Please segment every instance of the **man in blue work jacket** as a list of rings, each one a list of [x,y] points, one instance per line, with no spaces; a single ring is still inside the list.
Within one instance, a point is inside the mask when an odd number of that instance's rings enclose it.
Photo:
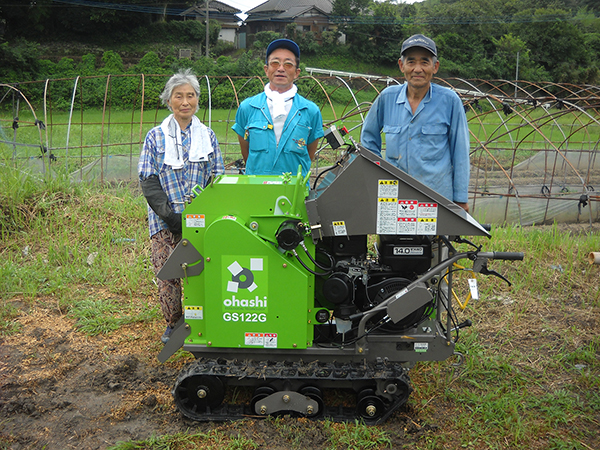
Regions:
[[[361,135],[362,145],[381,157],[382,141],[381,132],[385,132],[386,144],[385,159],[429,187],[468,211],[468,189],[470,173],[469,151],[470,147],[468,125],[462,101],[454,91],[430,82],[439,69],[436,42],[425,36],[418,34],[405,40],[402,46],[399,66],[405,77],[406,83],[384,89],[374,102],[363,124]]]
[[[297,93],[297,88],[294,82],[302,71],[299,67],[300,49],[296,43],[287,39],[278,39],[269,44],[266,54],[265,73],[269,80],[262,93],[244,100],[240,105],[236,114],[236,122],[232,128],[237,133],[242,155],[246,163],[246,175],[278,175],[289,172],[296,175],[301,165],[302,175],[306,176],[310,170],[311,163],[317,149],[318,141],[324,135],[321,112],[317,106]]]

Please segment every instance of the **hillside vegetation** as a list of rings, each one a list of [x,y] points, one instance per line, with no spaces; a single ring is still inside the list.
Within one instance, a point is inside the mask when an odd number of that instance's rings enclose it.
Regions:
[[[285,36],[297,40],[302,49],[304,63],[339,70],[397,75],[396,63],[401,42],[415,32],[432,36],[438,43],[441,63],[441,76],[492,79],[516,79],[527,80],[594,84],[600,82],[600,3],[593,0],[426,0],[420,3],[406,4],[392,1],[376,2],[369,0],[335,0],[332,18],[337,24],[337,30],[324,32],[319,42],[311,32],[298,34],[293,23],[286,28]],[[248,37],[248,51],[236,51],[232,45],[218,41],[219,23],[210,22],[210,59],[204,56],[205,27],[198,21],[181,21],[179,16],[161,16],[145,13],[66,5],[60,6],[51,0],[0,6],[0,80],[7,82],[60,78],[89,73],[121,73],[125,71],[172,71],[181,66],[198,65],[201,74],[215,74],[212,65],[216,61],[220,71],[225,68],[231,76],[261,74],[263,53],[267,43],[280,35],[272,32],[262,32]],[[179,48],[192,48],[192,60],[178,60]],[[122,6],[144,3],[137,0],[121,1]],[[343,31],[347,44],[341,45],[338,39]],[[164,1],[167,6],[178,6],[177,2]]]

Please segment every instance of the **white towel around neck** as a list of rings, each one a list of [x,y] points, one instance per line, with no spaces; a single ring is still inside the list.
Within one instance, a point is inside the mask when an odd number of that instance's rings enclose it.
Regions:
[[[287,114],[291,108],[291,103],[289,106],[286,110],[286,102],[291,99],[296,95],[297,91],[296,85],[292,85],[291,89],[283,93],[276,92],[270,89],[270,83],[266,84],[264,90],[267,97],[272,103],[272,118],[275,119],[283,115],[287,116]]]
[[[184,164],[182,152],[182,148],[181,129],[177,121],[171,113],[162,123],[160,127],[164,134],[165,138],[165,154],[164,163],[176,169],[182,169]],[[194,115],[192,120],[190,140],[189,161],[194,162],[206,161],[209,155],[213,150],[207,127]]]

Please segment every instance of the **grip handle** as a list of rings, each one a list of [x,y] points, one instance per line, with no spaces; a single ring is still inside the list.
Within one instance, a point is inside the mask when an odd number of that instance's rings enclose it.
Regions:
[[[493,258],[491,259],[498,260],[523,260],[524,258],[524,253],[522,252],[493,252]]]

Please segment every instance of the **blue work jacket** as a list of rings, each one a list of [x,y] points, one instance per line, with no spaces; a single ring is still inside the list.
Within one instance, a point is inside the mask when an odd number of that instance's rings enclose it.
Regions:
[[[462,102],[456,93],[447,88],[432,84],[428,92],[419,105],[414,116],[406,94],[407,84],[388,87],[383,90],[373,104],[363,124],[361,135],[361,143],[365,147],[381,157],[382,142],[381,131],[385,133],[386,146],[385,155],[386,160],[453,202],[464,203],[468,202],[468,189],[470,173],[470,147],[468,126]]]
[[[241,103],[236,114],[236,122],[232,128],[237,134],[249,142],[249,154],[246,163],[246,175],[279,175],[289,172],[296,176],[299,166],[302,166],[302,175],[306,176],[310,170],[311,162],[307,145],[324,136],[321,112],[316,105],[298,94],[294,96],[291,109],[284,124],[282,133],[278,145],[276,138],[266,96],[264,92],[245,100]]]

